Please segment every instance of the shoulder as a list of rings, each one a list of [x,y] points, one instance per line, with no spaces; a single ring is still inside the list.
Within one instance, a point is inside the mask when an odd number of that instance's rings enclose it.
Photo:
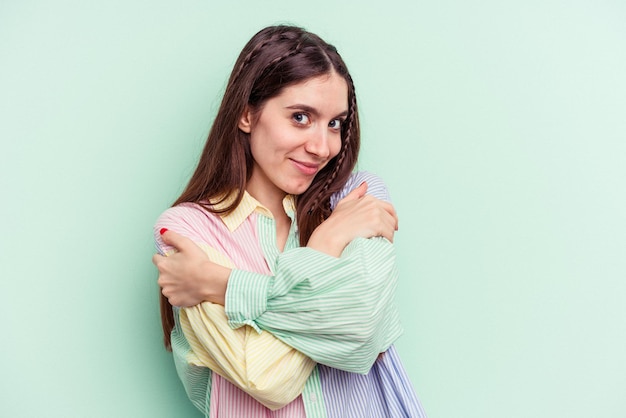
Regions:
[[[391,200],[387,187],[382,179],[377,175],[373,173],[365,171],[356,171],[358,172],[353,172],[342,189],[336,193],[331,198],[331,207],[334,208],[339,201],[363,182],[367,182],[368,187],[367,194],[371,195],[381,200],[391,202]]]
[[[158,217],[154,227],[155,229],[168,228],[180,224],[186,224],[203,223],[212,218],[217,218],[217,216],[209,212],[200,205],[193,203],[183,203],[166,210]]]
[[[205,230],[214,230],[222,224],[221,218],[217,215],[210,212],[197,203],[183,203],[165,210],[157,219],[153,228],[153,233],[157,246],[162,245],[160,231],[164,228],[178,233],[197,242],[201,241]]]

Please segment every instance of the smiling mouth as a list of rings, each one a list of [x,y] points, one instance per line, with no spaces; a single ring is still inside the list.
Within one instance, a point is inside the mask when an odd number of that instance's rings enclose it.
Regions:
[[[310,176],[316,174],[320,166],[320,164],[310,163],[294,160],[293,159],[291,160],[296,168],[302,173],[308,176]]]

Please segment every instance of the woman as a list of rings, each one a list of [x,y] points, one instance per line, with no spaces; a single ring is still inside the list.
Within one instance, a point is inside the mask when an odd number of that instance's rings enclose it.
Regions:
[[[210,417],[340,417],[425,416],[391,345],[401,331],[393,301],[396,273],[391,242],[398,222],[392,205],[364,194],[370,185],[364,183],[346,193],[360,177],[351,175],[358,155],[359,129],[355,92],[350,75],[336,50],[315,35],[289,25],[264,28],[247,43],[237,61],[196,171],[174,206],[163,214],[154,229],[161,255],[154,256],[163,288],[162,311],[166,343],[173,350],[178,372],[193,403]],[[177,297],[187,294],[191,303],[174,303],[193,307],[172,309],[164,296]],[[186,291],[170,293],[181,282]]]

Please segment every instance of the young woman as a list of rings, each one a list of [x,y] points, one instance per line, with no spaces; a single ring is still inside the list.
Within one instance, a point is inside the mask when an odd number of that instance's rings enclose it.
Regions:
[[[398,222],[392,205],[365,193],[386,191],[378,178],[362,173],[352,174],[359,150],[359,129],[356,99],[351,77],[336,49],[315,35],[293,26],[276,26],[263,29],[251,39],[240,54],[196,170],[181,197],[158,219],[154,232],[161,255],[154,256],[163,289],[162,314],[166,345],[173,350],[178,373],[192,402],[209,417],[420,417],[424,414],[391,343],[402,333],[393,299],[397,273],[391,241]],[[172,308],[166,297],[181,307]]]

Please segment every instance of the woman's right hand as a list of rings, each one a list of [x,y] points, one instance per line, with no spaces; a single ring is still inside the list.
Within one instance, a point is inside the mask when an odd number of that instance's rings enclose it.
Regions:
[[[339,257],[346,246],[354,239],[358,237],[366,238],[377,237],[383,237],[392,242],[394,234],[398,227],[398,219],[394,207],[389,203],[366,194],[367,190],[367,183],[363,182],[338,203],[330,216],[315,229],[306,246],[332,256]]]
[[[168,256],[155,254],[152,260],[159,271],[158,283],[164,296],[168,298],[171,305],[184,307],[193,306],[205,301],[224,305],[226,289],[231,270],[218,264],[211,262],[205,252],[191,240],[173,231],[163,230],[160,236],[166,245],[173,247],[176,251]]]

